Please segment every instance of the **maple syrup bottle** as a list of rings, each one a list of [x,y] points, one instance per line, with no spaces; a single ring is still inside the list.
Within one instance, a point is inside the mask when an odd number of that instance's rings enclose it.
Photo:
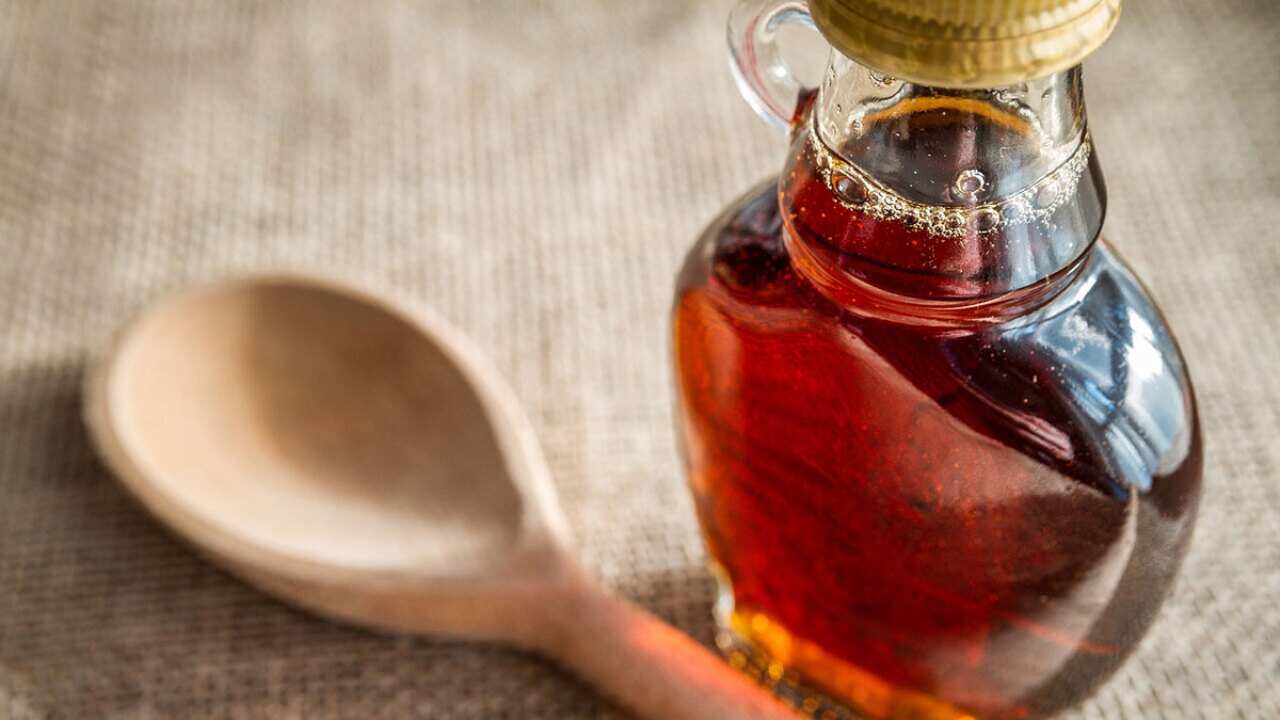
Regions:
[[[1200,494],[1201,448],[1194,396],[1176,343],[1150,296],[1100,235],[1106,203],[1097,156],[1087,130],[1079,61],[1106,38],[1117,17],[1119,0],[1015,0],[926,3],[903,0],[792,0],[743,3],[730,19],[731,45],[743,94],[763,116],[790,131],[793,143],[780,176],[753,189],[726,210],[694,246],[679,277],[673,315],[681,442],[703,534],[721,587],[719,642],[734,664],[744,666],[816,718],[1041,719],[1086,697],[1119,666],[1151,624],[1185,553]],[[773,35],[786,22],[814,23],[834,48],[820,89],[802,89],[779,59]]]

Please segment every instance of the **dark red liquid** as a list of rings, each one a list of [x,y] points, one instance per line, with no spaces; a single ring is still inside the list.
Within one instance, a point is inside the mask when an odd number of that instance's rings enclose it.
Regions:
[[[692,251],[677,286],[674,337],[684,448],[705,540],[733,593],[732,628],[771,662],[845,704],[879,718],[1039,718],[1083,697],[1111,673],[1147,628],[1176,570],[1194,516],[1201,466],[1198,429],[1176,466],[1143,478],[1140,486],[1118,471],[1094,420],[1082,414],[1062,356],[1044,352],[1010,323],[1047,300],[1093,260],[1083,258],[1029,289],[1008,293],[1002,274],[1018,244],[991,237],[939,240],[912,228],[862,216],[837,201],[804,152],[797,152],[781,197],[768,185],[731,208]]]

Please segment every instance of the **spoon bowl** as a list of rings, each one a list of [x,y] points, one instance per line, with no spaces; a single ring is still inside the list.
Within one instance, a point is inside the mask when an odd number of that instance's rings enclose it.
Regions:
[[[459,333],[424,310],[402,308],[367,292],[314,278],[275,277],[233,281],[189,292],[164,301],[125,330],[87,378],[85,416],[97,449],[127,488],[161,521],[236,575],[278,597],[329,617],[379,629],[511,643],[558,659],[646,717],[687,719],[793,717],[789,710],[671,627],[603,590],[578,569],[565,519],[531,427],[501,379]]]

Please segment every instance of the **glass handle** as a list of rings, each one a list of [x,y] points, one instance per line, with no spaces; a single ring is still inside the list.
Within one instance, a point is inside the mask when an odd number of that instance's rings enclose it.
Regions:
[[[802,0],[742,0],[731,13],[728,24],[728,40],[732,70],[740,93],[755,112],[770,124],[783,130],[791,129],[798,101],[815,89],[806,86],[798,80],[782,57],[777,41],[778,30],[785,25],[794,23],[817,31],[806,2]]]

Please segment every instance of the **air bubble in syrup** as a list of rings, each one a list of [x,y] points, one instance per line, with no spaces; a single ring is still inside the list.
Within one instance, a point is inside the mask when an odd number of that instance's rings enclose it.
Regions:
[[[1016,223],[1021,221],[1028,217],[1030,213],[1029,208],[1020,202],[1014,202],[1005,206],[1002,210],[1002,216],[1006,223]]]
[[[1000,215],[994,208],[986,207],[974,211],[969,217],[969,223],[972,228],[980,233],[988,232],[996,228],[1000,221]]]
[[[1059,192],[1059,187],[1057,182],[1049,182],[1037,191],[1035,198],[1036,206],[1042,209],[1052,206],[1058,198]]]
[[[985,175],[979,170],[970,168],[958,174],[952,185],[952,191],[957,199],[968,202],[976,201],[986,195],[988,189],[988,185]]]
[[[831,175],[831,187],[840,199],[846,203],[857,206],[865,205],[868,195],[867,188],[858,180],[846,174],[838,172]]]

